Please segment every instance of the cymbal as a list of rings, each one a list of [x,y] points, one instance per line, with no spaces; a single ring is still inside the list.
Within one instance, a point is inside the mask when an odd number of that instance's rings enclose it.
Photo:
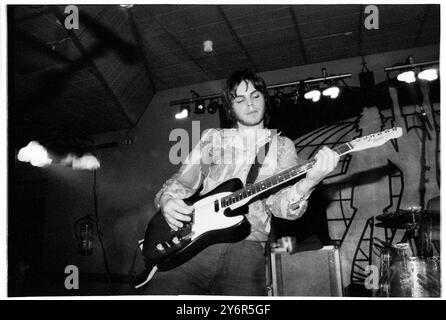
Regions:
[[[376,220],[384,222],[388,221],[397,222],[413,222],[413,218],[418,218],[422,216],[439,217],[440,212],[435,210],[418,210],[418,211],[403,209],[399,209],[394,212],[384,213],[379,215],[375,217],[377,219]]]
[[[375,217],[376,219],[377,220],[382,222],[397,223],[414,222],[414,220],[416,221],[419,216],[419,214],[414,213],[401,210],[402,211],[398,211],[391,213],[386,213]]]

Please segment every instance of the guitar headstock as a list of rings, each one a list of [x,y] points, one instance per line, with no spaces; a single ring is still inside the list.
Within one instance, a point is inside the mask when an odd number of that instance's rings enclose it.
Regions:
[[[380,146],[384,144],[388,141],[392,139],[398,138],[402,136],[403,132],[402,128],[398,127],[393,127],[393,128],[358,138],[350,142],[351,147],[354,148],[350,151],[358,151]]]

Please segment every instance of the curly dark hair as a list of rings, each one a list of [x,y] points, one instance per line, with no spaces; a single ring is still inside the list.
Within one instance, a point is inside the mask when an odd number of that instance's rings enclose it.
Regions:
[[[228,119],[231,123],[232,127],[236,127],[236,122],[235,118],[233,114],[232,103],[236,96],[236,90],[239,84],[244,81],[246,82],[251,82],[257,91],[258,90],[263,95],[265,102],[265,111],[263,120],[264,122],[264,126],[267,127],[270,119],[271,105],[267,88],[266,84],[263,78],[259,76],[250,69],[243,69],[233,72],[232,75],[227,79],[223,94],[224,96],[224,108],[226,115]]]

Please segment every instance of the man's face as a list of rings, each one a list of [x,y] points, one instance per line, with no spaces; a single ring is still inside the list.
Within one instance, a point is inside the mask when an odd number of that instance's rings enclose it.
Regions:
[[[242,81],[238,86],[236,90],[236,96],[232,102],[233,114],[235,118],[239,125],[248,126],[255,126],[259,125],[263,121],[265,110],[265,102],[263,94],[255,88],[251,81]]]

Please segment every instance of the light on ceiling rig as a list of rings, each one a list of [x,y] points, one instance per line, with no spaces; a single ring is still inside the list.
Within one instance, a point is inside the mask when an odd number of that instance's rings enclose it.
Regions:
[[[207,107],[207,111],[211,114],[217,113],[215,112],[217,111],[219,106],[218,101],[219,100],[212,100]]]
[[[72,153],[70,153],[60,161],[61,164],[66,166],[70,166],[74,170],[96,170],[100,168],[100,163],[98,159],[92,154],[90,153],[86,153],[79,157]]]
[[[176,113],[175,116],[176,119],[184,119],[188,117],[189,117],[190,109],[189,105],[185,104],[181,106],[180,111],[181,112]]]
[[[418,78],[422,80],[431,81],[438,79],[438,73],[437,69],[427,69],[422,71],[418,74]]]
[[[31,141],[27,146],[20,149],[17,156],[18,160],[22,162],[27,162],[36,167],[46,167],[52,164],[59,164],[63,166],[70,167],[75,170],[95,170],[100,168],[100,162],[92,153],[85,153],[80,157],[75,154],[70,152],[65,156],[61,156],[51,150],[51,156],[47,149],[38,142],[36,141]]]
[[[48,166],[52,163],[52,159],[49,157],[47,149],[41,145],[36,141],[31,141],[27,146],[20,149],[17,157],[19,161],[24,162],[28,162],[32,165],[38,167],[44,167]]]
[[[339,96],[341,89],[335,83],[339,81],[346,85],[343,79],[349,78],[353,77],[350,73],[334,75],[327,75],[325,72],[323,77],[315,79],[309,79],[271,85],[266,88],[269,90],[274,90],[277,94],[270,97],[277,102],[283,102],[283,100],[292,101],[295,105],[302,96],[306,99],[317,103],[321,97],[321,83],[324,83],[326,88],[324,96],[334,99]],[[181,111],[175,115],[175,119],[182,119],[188,117],[190,110],[189,105],[198,102],[204,103],[206,101],[211,101],[207,106],[208,113],[214,113],[223,104],[218,100],[223,99],[221,93],[204,96],[199,96],[195,91],[191,90],[193,98],[188,98],[179,100],[171,101],[169,106],[175,106],[182,105]],[[289,93],[282,93],[279,88],[287,88],[288,86],[293,90]],[[201,106],[197,109],[201,110]]]
[[[195,105],[194,112],[194,113],[203,114],[205,111],[205,107],[204,102],[200,100],[201,101],[197,101]]]
[[[326,89],[321,93],[325,96],[331,97],[329,98],[333,99],[336,99],[339,95],[340,91],[339,87],[335,86],[332,86]]]
[[[203,51],[207,53],[209,53],[213,51],[213,41],[209,40],[207,40],[203,42]]]
[[[324,69],[323,67],[322,72],[324,79],[324,84],[328,84],[330,86],[329,87],[323,90],[322,95],[330,97],[332,99],[336,99],[339,95],[340,90],[339,87],[334,84],[332,80],[327,80],[328,74],[325,67]]]
[[[310,100],[314,102],[318,102],[321,97],[321,87],[326,87],[322,92],[322,96],[330,97],[331,99],[335,99],[339,96],[340,88],[336,84],[334,78],[339,78],[336,76],[329,76],[325,68],[322,68],[322,75],[323,77],[319,79],[313,79],[304,81],[307,82],[314,82],[318,83],[318,87],[305,93],[304,98]]]
[[[310,91],[306,93],[305,92],[304,98],[310,100],[314,101],[312,102],[317,102],[319,101],[321,96],[321,92],[319,90],[315,89]]]
[[[197,100],[195,104],[194,113],[201,114],[203,114],[204,113],[206,108],[205,107],[204,100]],[[200,96],[196,91],[192,90],[190,90],[190,91],[192,95],[192,99],[196,99],[200,97]]]
[[[398,80],[402,82],[411,83],[415,82],[416,80],[415,74],[414,71],[405,71],[407,72],[400,73],[397,77]]]
[[[398,71],[397,80],[403,82],[408,83],[412,83],[416,82],[417,78],[421,80],[428,81],[433,81],[438,79],[438,68],[433,66],[438,65],[439,61],[434,61],[419,63],[414,64],[413,56],[409,56],[406,61],[406,65],[399,65],[388,67],[384,69],[389,77],[389,73]],[[420,68],[421,71],[417,73]]]

